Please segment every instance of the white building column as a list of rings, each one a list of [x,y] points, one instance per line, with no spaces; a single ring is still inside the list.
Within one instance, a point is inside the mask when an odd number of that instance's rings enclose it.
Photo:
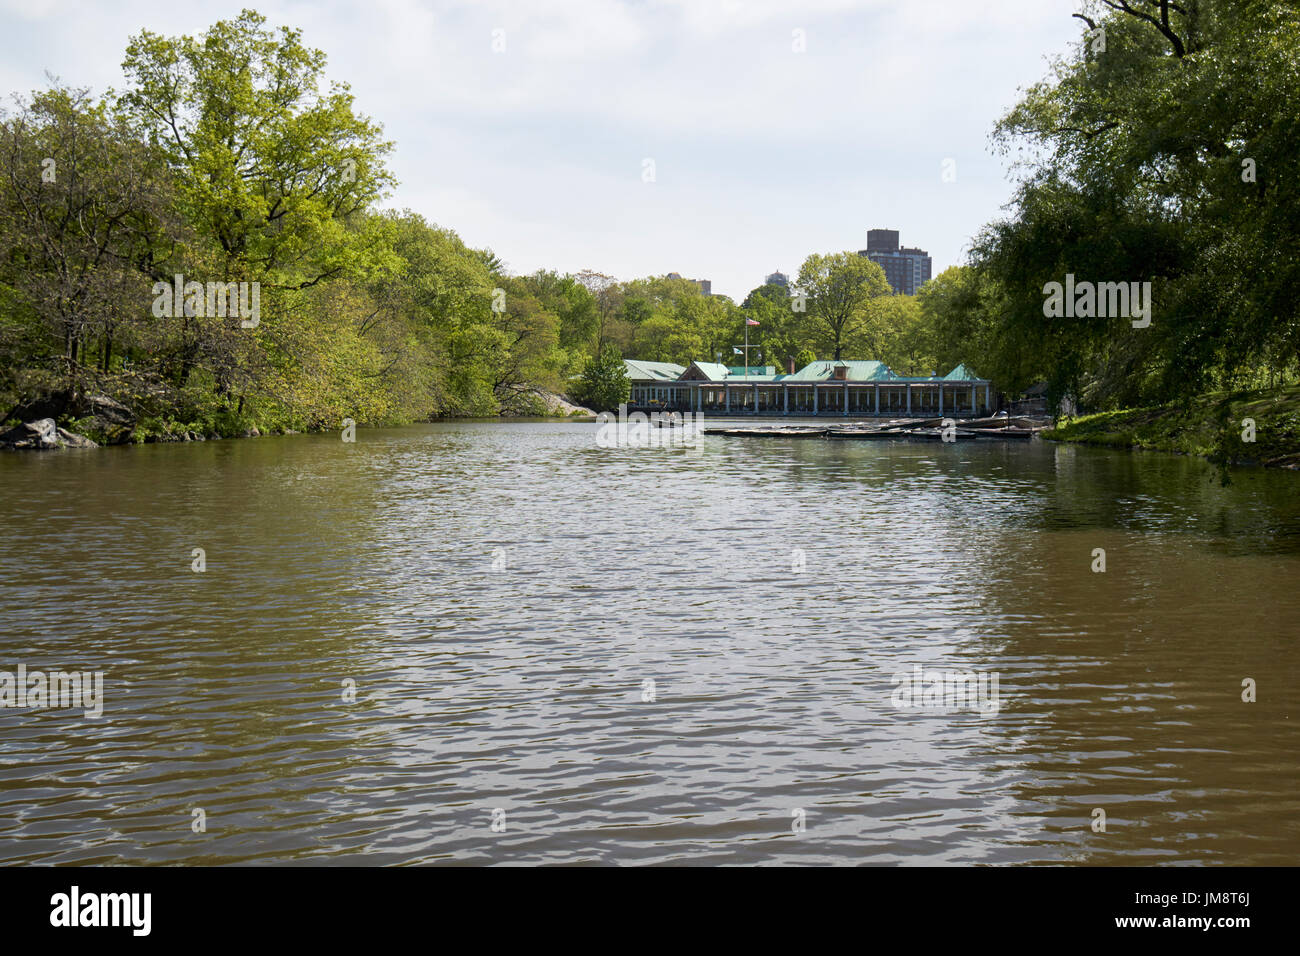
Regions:
[[[783,385],[782,388],[783,392],[784,414],[788,416],[789,412],[789,385]]]
[[[906,395],[906,410],[908,415],[910,416],[912,411],[911,404],[911,393],[912,387],[910,383],[905,385]]]
[[[818,411],[818,385],[814,382],[813,387],[813,410],[812,408],[813,415],[816,415]]]
[[[874,387],[874,412],[876,417],[879,417],[880,411],[879,399],[880,395],[880,385],[877,383]]]

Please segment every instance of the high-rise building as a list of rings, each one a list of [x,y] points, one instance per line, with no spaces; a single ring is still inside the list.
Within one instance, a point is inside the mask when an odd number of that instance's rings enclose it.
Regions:
[[[899,231],[884,229],[870,229],[868,233],[867,249],[859,251],[859,255],[866,257],[881,266],[890,285],[896,294],[914,295],[922,284],[931,278],[932,260],[927,252],[918,248],[899,247]]]
[[[705,296],[711,296],[711,280],[703,279],[685,279],[687,281],[697,285]],[[667,278],[674,279],[684,279],[680,273],[674,272],[667,273]]]
[[[900,233],[896,230],[880,229],[870,229],[868,233],[868,252],[893,253],[899,250]]]

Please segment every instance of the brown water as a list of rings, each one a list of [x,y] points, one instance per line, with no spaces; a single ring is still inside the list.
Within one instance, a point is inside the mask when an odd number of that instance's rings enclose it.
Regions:
[[[1300,654],[1300,474],[1240,470],[1226,489],[1199,460],[1050,445],[918,444],[708,438],[702,451],[596,448],[593,425],[468,423],[358,432],[355,445],[316,435],[0,457],[0,668],[103,670],[104,715],[94,720],[78,709],[0,709],[0,862],[87,863],[370,862],[1295,864],[1300,846]],[[892,675],[917,665],[1000,676],[998,713],[916,711],[894,705]],[[1257,702],[1242,702],[1242,679],[1258,681]],[[192,548],[206,550],[206,572],[191,571]],[[1106,573],[1091,572],[1094,548],[1106,549]],[[1106,832],[1093,832],[1094,809],[1106,811]]]

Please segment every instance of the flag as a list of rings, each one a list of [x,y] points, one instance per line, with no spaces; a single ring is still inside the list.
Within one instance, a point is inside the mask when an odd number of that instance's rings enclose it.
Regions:
[[[745,323],[749,326],[757,326],[760,324],[759,321],[747,318]]]
[[[736,354],[742,354],[742,349],[738,347],[733,347],[733,353]]]

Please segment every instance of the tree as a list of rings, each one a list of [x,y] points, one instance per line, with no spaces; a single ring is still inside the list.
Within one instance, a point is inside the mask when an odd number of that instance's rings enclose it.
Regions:
[[[576,279],[591,295],[595,303],[597,320],[594,349],[597,354],[603,349],[611,321],[622,305],[623,293],[615,279],[611,276],[588,269],[578,273]]]
[[[490,354],[493,373],[493,390],[499,401],[512,397],[511,393],[528,386],[560,388],[564,354],[558,350],[559,319],[538,301],[523,280],[512,278],[500,280],[505,282],[503,308],[490,310],[490,325],[501,345]]]
[[[637,326],[633,347],[635,356],[650,361],[671,362],[688,366],[696,357],[706,354],[698,328],[681,316],[672,312],[657,312]]]
[[[844,346],[848,340],[864,332],[874,300],[890,295],[892,291],[880,266],[855,252],[810,255],[801,266],[796,287],[808,297],[807,310],[810,332],[824,345],[833,350],[833,358],[839,361]]]
[[[1300,156],[1294,148],[1294,131],[1300,127],[1300,78],[1293,53],[1300,43],[1300,13],[1293,4],[1271,0],[1243,3],[1226,0],[1096,0],[1077,15],[1088,29],[1075,53],[1057,64],[1050,79],[1031,88],[995,129],[1001,148],[1029,147],[1011,216],[986,227],[975,242],[972,259],[996,338],[1032,356],[1055,394],[1072,393],[1093,408],[1162,402],[1217,386],[1263,381],[1298,370],[1300,355]],[[1151,283],[1154,306],[1151,325],[1133,329],[1128,316],[1044,317],[1044,285],[1069,276],[1088,283]]]
[[[907,295],[895,295],[882,298],[876,306],[882,344],[876,357],[896,373],[915,376],[931,375],[936,369],[936,361],[932,351],[932,339],[926,326],[924,314],[916,297]]]
[[[75,391],[88,346],[98,343],[98,365],[107,373],[112,361],[115,334],[123,323],[142,320],[148,313],[149,285],[140,267],[164,257],[169,229],[175,236],[170,175],[157,152],[144,145],[123,117],[113,114],[106,103],[93,101],[87,91],[55,87],[18,103],[16,111],[0,115],[0,241],[4,248],[7,280],[61,343],[60,365],[68,386]]]
[[[744,318],[758,321],[758,327],[750,330],[752,335],[756,334],[765,363],[783,369],[806,345],[805,317],[793,311],[790,293],[783,285],[770,283],[754,289],[747,295],[740,308]]]
[[[595,299],[589,290],[573,276],[559,274],[553,271],[540,270],[524,279],[525,284],[544,306],[559,318],[559,341],[561,346],[569,350],[586,351],[597,336],[599,319]]]
[[[260,14],[245,9],[236,19],[216,22],[201,38],[163,37],[146,30],[130,40],[123,67],[131,85],[120,102],[167,158],[175,173],[183,209],[200,234],[220,251],[224,273],[232,278],[272,280],[302,288],[343,272],[353,236],[346,222],[383,196],[394,180],[382,163],[392,144],[382,140],[380,126],[356,111],[348,85],[335,83],[322,92],[326,54],[303,45],[300,31],[284,27],[273,34]]]
[[[297,292],[344,275],[359,264],[367,234],[356,226],[393,181],[382,161],[392,144],[382,141],[379,126],[356,112],[346,83],[322,88],[326,55],[302,44],[300,30],[268,31],[263,16],[246,9],[235,19],[218,21],[201,38],[163,37],[146,30],[129,41],[123,66],[130,85],[118,104],[166,159],[176,183],[179,209],[196,236],[183,256],[195,281],[254,282],[262,288],[264,329],[239,336],[237,320],[215,323],[211,316],[182,317],[176,385],[185,386],[195,365],[203,362],[214,375],[218,391],[241,410],[254,383],[295,372],[286,344],[308,340],[279,326]],[[266,349],[257,341],[279,339]]]
[[[588,361],[574,390],[574,397],[582,404],[598,411],[608,411],[616,408],[627,401],[630,394],[631,384],[626,372],[626,366],[618,350],[612,347],[605,347],[598,356]]]

